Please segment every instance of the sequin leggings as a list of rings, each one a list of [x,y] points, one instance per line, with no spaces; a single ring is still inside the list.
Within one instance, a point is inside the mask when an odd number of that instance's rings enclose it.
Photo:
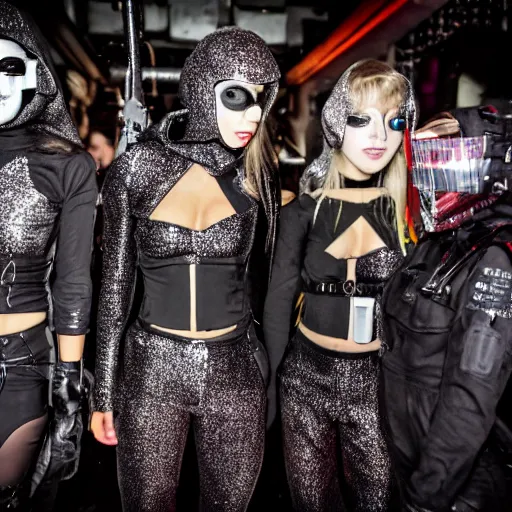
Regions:
[[[346,510],[350,512],[380,512],[388,510],[391,494],[391,471],[389,458],[380,424],[378,393],[379,360],[376,352],[360,354],[341,353],[325,349],[315,344],[298,331],[282,366],[280,391],[285,463],[294,509],[299,512],[317,512]]]
[[[170,512],[176,510],[176,495],[181,463],[189,426],[193,427],[199,468],[202,509],[209,512],[241,512],[247,509],[261,468],[264,446],[266,395],[262,376],[253,354],[251,337],[255,335],[252,326],[241,326],[231,333],[206,341],[195,341],[161,332],[137,322],[128,330],[119,412],[116,424],[118,439],[118,475],[124,512]]]

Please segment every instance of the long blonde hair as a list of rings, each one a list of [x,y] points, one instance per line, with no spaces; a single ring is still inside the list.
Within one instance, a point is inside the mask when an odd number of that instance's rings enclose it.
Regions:
[[[262,122],[258,128],[245,153],[244,159],[245,173],[245,179],[243,185],[247,193],[256,199],[260,199],[260,192],[262,189],[262,182],[264,178],[264,173],[268,176],[273,176],[275,168],[274,151],[271,141],[266,123]]]
[[[362,110],[366,105],[379,104],[389,108],[401,107],[405,102],[407,91],[407,84],[405,78],[387,64],[374,60],[369,60],[363,62],[352,70],[348,79],[349,92],[352,108],[356,111]],[[406,223],[405,219],[407,190],[407,167],[402,143],[386,168],[382,170],[384,174],[383,185],[395,203],[395,220],[400,246],[405,255],[405,229]],[[344,188],[344,179],[340,171],[341,149],[334,149],[330,165],[323,187],[311,194],[318,201],[315,213],[315,219],[321,202],[326,196],[328,190]],[[341,202],[338,220],[341,213]]]

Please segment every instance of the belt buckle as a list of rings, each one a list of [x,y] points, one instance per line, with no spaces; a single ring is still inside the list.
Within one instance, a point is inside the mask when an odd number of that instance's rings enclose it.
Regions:
[[[348,280],[343,282],[342,287],[343,291],[346,295],[350,297],[353,296],[356,287],[355,286],[355,282],[352,280]]]
[[[9,286],[13,284],[15,282],[16,276],[16,266],[15,262],[11,259],[4,268],[0,276],[0,285],[5,286],[5,285]],[[11,280],[7,281],[5,278],[8,271],[11,266],[12,266],[12,276]]]
[[[11,259],[8,264],[4,268],[0,277],[0,286],[8,286],[8,293],[6,299],[7,304],[9,308],[12,308],[12,305],[10,301],[12,286],[16,279],[16,266],[15,262]],[[5,280],[6,274],[12,265],[12,280],[8,282]]]

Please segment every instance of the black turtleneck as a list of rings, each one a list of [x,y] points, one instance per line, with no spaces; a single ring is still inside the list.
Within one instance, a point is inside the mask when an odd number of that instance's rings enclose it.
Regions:
[[[344,184],[344,188],[370,188],[382,186],[379,183],[381,176],[381,171],[372,175],[366,180],[353,180],[349,178],[343,177]]]

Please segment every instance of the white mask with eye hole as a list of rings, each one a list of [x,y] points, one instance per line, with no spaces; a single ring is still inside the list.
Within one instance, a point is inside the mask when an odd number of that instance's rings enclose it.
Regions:
[[[37,59],[30,59],[22,47],[13,41],[4,39],[0,39],[0,125],[6,124],[13,120],[18,114],[22,105],[23,94],[23,90],[36,89],[37,85],[37,77],[36,73],[37,63]]]
[[[221,138],[225,145],[233,149],[239,149],[247,146],[257,129],[261,120],[264,105],[265,93],[264,86],[233,80],[218,82],[215,87],[217,124]]]
[[[344,157],[349,165],[346,170],[350,173],[351,165],[357,172],[370,176],[382,170],[387,166],[398,150],[403,140],[403,133],[406,127],[406,120],[399,112],[397,108],[387,110],[369,106],[358,113],[354,113],[348,116],[341,150]]]

